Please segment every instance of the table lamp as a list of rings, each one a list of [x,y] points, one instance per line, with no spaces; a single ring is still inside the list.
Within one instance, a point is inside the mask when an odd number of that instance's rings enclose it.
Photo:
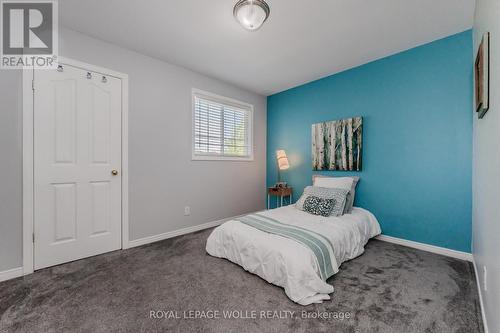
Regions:
[[[278,150],[276,151],[276,155],[278,166],[278,181],[277,186],[286,186],[286,183],[282,182],[281,179],[281,171],[289,169],[290,166],[289,163],[285,150]]]

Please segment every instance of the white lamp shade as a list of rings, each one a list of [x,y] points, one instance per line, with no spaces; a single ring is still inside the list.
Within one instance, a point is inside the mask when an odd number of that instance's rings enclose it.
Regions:
[[[286,153],[284,150],[277,150],[276,153],[277,158],[278,162],[278,166],[280,170],[284,170],[289,169],[290,166],[289,163]]]
[[[248,30],[256,30],[261,27],[261,26],[268,17],[269,13],[266,9],[268,10],[267,4],[265,2],[257,0],[248,0],[246,1],[240,1],[235,8],[234,12],[234,16],[243,27]]]

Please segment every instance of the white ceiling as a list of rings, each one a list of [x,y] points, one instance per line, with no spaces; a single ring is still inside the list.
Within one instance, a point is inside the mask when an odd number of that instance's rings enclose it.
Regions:
[[[475,0],[267,0],[272,14],[259,31],[247,32],[233,19],[232,10],[235,0],[126,0],[59,0],[59,8],[62,24],[69,28],[171,63],[176,64],[264,95],[269,95],[395,53],[471,28],[473,23]]]

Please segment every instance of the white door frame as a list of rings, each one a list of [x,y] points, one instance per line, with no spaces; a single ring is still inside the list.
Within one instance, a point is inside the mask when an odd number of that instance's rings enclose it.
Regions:
[[[34,73],[34,69],[28,69],[23,71],[23,195],[23,275],[33,273],[34,269],[34,144],[33,140],[34,134],[34,121],[33,117],[34,107],[34,88],[33,83]],[[128,75],[100,67],[63,57],[59,57],[59,63],[68,65],[82,69],[121,79],[122,83],[122,157],[121,165],[122,195],[121,201],[122,207],[121,234],[121,246],[123,250],[129,247],[128,190]]]

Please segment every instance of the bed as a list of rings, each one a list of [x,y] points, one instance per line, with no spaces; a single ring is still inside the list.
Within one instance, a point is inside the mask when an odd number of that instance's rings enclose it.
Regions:
[[[268,220],[275,224],[288,228],[295,228],[308,235],[314,235],[324,243],[319,245],[329,244],[328,249],[321,253],[315,252],[313,247],[309,247],[293,239],[278,234],[267,232],[254,227],[245,219],[232,220],[225,223],[216,228],[207,239],[206,250],[211,256],[227,259],[241,266],[246,270],[261,277],[268,282],[284,288],[286,295],[293,301],[302,305],[317,303],[330,299],[330,295],[334,290],[333,286],[325,282],[327,278],[337,273],[341,264],[362,254],[365,246],[369,239],[381,233],[380,225],[374,215],[365,209],[354,207],[351,213],[336,217],[331,216],[327,217],[313,215],[298,209],[293,204],[285,207],[260,212],[253,214],[248,219]]]

